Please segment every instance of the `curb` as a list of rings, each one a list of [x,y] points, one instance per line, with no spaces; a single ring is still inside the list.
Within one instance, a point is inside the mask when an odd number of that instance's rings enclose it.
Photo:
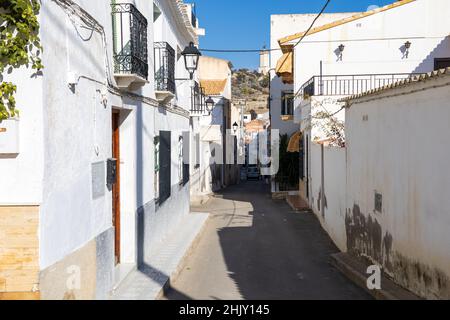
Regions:
[[[176,268],[168,278],[166,282],[162,287],[158,294],[156,296],[154,300],[161,300],[166,293],[171,289],[171,283],[177,280],[182,270],[183,270],[187,263],[188,258],[190,257],[200,241],[210,221],[210,213],[201,213],[204,214],[208,214],[208,216],[200,229],[197,234],[191,242],[188,249],[185,252],[183,256],[180,260]]]
[[[377,300],[422,300],[418,296],[398,285],[384,275],[381,276],[381,283],[382,289],[376,290],[369,290],[366,283],[368,275],[364,272],[367,270],[367,266],[355,258],[346,253],[331,254],[331,264],[339,270],[343,274],[353,282],[371,295]]]

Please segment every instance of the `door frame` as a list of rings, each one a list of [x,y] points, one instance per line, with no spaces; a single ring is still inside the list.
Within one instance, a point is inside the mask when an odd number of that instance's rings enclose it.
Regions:
[[[116,170],[117,178],[116,183],[112,187],[112,221],[114,228],[114,249],[115,265],[118,265],[121,261],[121,247],[120,249],[121,239],[120,235],[121,231],[121,222],[120,215],[121,217],[120,202],[120,111],[116,110],[112,110],[112,116],[111,114],[112,122],[112,157],[116,159],[117,171]]]

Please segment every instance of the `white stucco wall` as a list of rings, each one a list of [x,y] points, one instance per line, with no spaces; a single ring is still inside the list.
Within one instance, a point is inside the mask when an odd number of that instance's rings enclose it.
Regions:
[[[346,197],[346,148],[328,147],[324,146],[323,155],[323,162],[322,157],[321,145],[310,142],[310,154],[312,166],[309,177],[310,191],[309,205],[318,218],[322,226],[330,236],[333,241],[340,250],[345,252],[347,247],[347,239],[345,229]],[[322,212],[322,194],[322,171],[323,175],[324,207]]]
[[[313,76],[320,74],[320,61],[323,61],[323,75],[329,75],[416,73],[420,73],[432,71],[434,67],[434,58],[450,57],[450,38],[448,33],[450,29],[450,23],[446,16],[450,9],[450,3],[445,0],[417,0],[417,1],[319,32],[306,37],[299,46],[295,48],[294,62],[295,92],[308,80]],[[408,58],[404,57],[402,48],[407,40],[412,43]],[[345,46],[341,62],[338,56],[336,50],[341,43]],[[321,26],[318,22],[315,26]]]
[[[154,91],[153,39],[170,42],[173,47],[182,49],[192,40],[183,29],[183,24],[175,23],[174,11],[164,1],[160,39],[153,35],[157,26],[153,25],[153,6],[144,0],[137,0],[133,3],[148,21],[149,82],[140,88],[134,88],[132,94],[147,97],[143,100],[107,87],[107,75],[113,73],[111,8],[110,1],[94,1],[80,0],[74,2],[93,17],[104,30],[104,34],[86,29],[79,17],[70,10],[65,10],[54,1],[43,1],[40,15],[44,70],[36,78],[30,78],[31,72],[24,70],[16,71],[5,79],[14,81],[18,86],[17,105],[21,112],[20,123],[20,137],[21,151],[17,157],[0,157],[0,170],[2,177],[0,188],[0,204],[40,204],[39,235],[40,240],[39,256],[41,269],[45,269],[80,248],[106,230],[112,228],[112,197],[104,182],[104,195],[94,199],[92,193],[92,163],[102,162],[106,171],[106,160],[112,156],[111,127],[112,109],[121,111],[120,137],[121,151],[121,258],[123,263],[137,263],[137,210],[154,201],[154,153],[153,138],[162,130],[172,131],[172,185],[178,185],[178,139],[183,131],[189,131],[189,116],[181,111],[190,109],[190,82],[177,83],[177,96],[170,106],[157,107]],[[171,205],[171,197],[167,202],[169,213],[161,209],[159,213],[150,212],[152,225],[150,229],[152,236],[149,240],[153,243],[160,242],[181,216],[189,212],[189,188],[182,188]],[[183,59],[178,59],[175,77],[187,78]],[[68,85],[69,73],[75,74],[76,83],[71,89]]]
[[[380,95],[361,100],[346,110],[348,155],[347,179],[348,183],[347,210],[350,217],[361,214],[366,220],[370,218],[381,227],[381,239],[368,232],[373,241],[366,253],[374,259],[378,258],[388,272],[392,273],[397,281],[424,296],[431,297],[449,298],[450,258],[448,247],[450,240],[448,230],[450,226],[449,206],[450,178],[448,167],[449,150],[448,146],[448,119],[450,119],[450,104],[449,75],[440,79],[432,80],[403,88],[389,91]],[[375,212],[374,207],[374,192],[382,194],[382,212]],[[376,246],[383,246],[382,251],[377,258]]]

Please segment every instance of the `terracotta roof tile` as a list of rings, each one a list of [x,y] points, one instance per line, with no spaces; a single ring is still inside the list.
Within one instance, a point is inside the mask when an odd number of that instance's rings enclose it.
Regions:
[[[314,28],[309,31],[308,35],[314,34],[329,29],[360,19],[382,12],[410,3],[417,0],[401,0],[377,9],[371,10],[364,12],[339,20]],[[305,35],[306,31],[298,33],[279,39],[278,41],[281,46],[293,40],[299,39]]]

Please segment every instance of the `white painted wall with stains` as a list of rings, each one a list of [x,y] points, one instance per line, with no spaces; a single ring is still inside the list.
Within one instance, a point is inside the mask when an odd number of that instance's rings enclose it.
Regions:
[[[392,275],[396,281],[420,295],[430,298],[450,298],[450,214],[450,172],[447,167],[450,154],[448,138],[450,134],[449,128],[450,110],[450,75],[437,78],[352,101],[351,107],[346,110],[347,156],[347,229],[356,231],[347,240],[350,251],[368,256],[384,266],[385,271]],[[375,210],[375,193],[382,194],[382,211]],[[362,229],[368,233],[364,239],[357,235]],[[369,228],[369,216],[372,220],[373,228]],[[358,219],[366,224],[363,229]]]

